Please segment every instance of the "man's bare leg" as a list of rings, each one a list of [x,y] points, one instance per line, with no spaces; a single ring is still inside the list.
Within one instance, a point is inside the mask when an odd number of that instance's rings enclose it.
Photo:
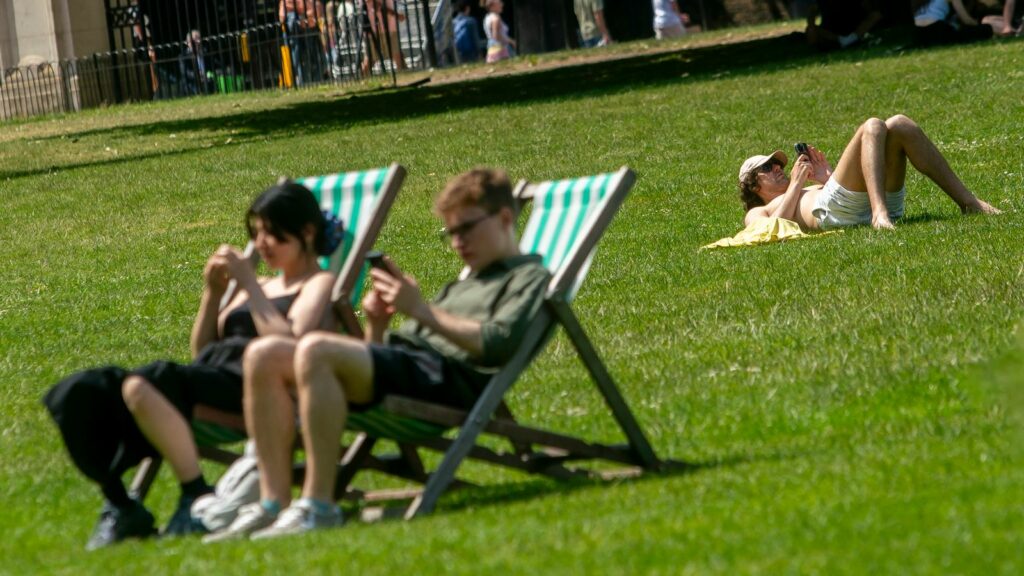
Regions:
[[[934,144],[914,121],[903,115],[896,115],[886,120],[891,142],[887,150],[887,165],[906,162],[900,157],[908,159],[915,168],[934,182],[956,203],[964,214],[975,213],[997,214],[1001,212],[972,194],[955,174],[941,153]]]
[[[246,424],[250,438],[255,440],[260,473],[259,478],[262,499],[276,502],[282,507],[287,507],[291,500],[291,465],[295,431],[295,404],[289,392],[295,381],[293,366],[296,342],[292,337],[271,336],[254,340],[247,348],[244,359],[244,408]]]
[[[870,118],[861,127],[862,136],[861,157],[862,172],[864,177],[872,213],[872,226],[877,229],[893,229],[894,227],[889,217],[887,204],[885,200],[886,170],[886,143],[888,139],[888,129],[885,123],[876,118]]]
[[[299,400],[299,410],[307,461],[303,497],[326,502],[333,502],[337,462],[340,455],[340,441],[348,415],[348,402],[367,403],[373,399],[372,370],[372,357],[366,344],[360,340],[345,336],[325,333],[313,333],[304,337],[299,343],[295,356],[295,370]]]
[[[837,182],[848,190],[867,190],[872,213],[872,227],[884,229],[893,228],[885,201],[885,194],[888,181],[886,177],[887,161],[886,155],[888,135],[885,123],[876,118],[871,118],[863,123],[857,130],[841,156],[833,175]],[[896,189],[902,188],[902,182]]]

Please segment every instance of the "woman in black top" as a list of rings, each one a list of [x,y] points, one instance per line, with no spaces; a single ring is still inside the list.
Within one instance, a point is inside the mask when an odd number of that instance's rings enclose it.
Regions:
[[[204,288],[191,336],[191,364],[159,361],[131,370],[111,366],[79,372],[63,380],[49,391],[43,400],[59,428],[74,464],[88,477],[100,485],[106,501],[87,548],[95,549],[129,537],[145,537],[155,533],[153,516],[140,503],[129,497],[121,480],[123,473],[146,457],[159,455],[166,459],[182,486],[178,508],[161,534],[177,536],[202,529],[189,512],[194,499],[211,491],[200,472],[198,454],[189,424],[195,405],[202,404],[225,412],[242,413],[242,356],[247,343],[255,337],[276,334],[298,337],[312,330],[334,328],[329,302],[334,276],[319,267],[317,257],[332,253],[341,240],[340,225],[323,215],[313,195],[303,186],[287,181],[266,190],[255,200],[246,215],[247,231],[264,263],[281,273],[271,278],[257,278],[250,261],[236,248],[222,244],[207,261],[204,271]],[[232,280],[237,288],[226,306],[219,306]]]

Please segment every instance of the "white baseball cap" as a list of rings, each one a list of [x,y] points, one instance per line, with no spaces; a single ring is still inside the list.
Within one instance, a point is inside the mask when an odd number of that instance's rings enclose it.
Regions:
[[[766,163],[773,158],[780,162],[784,166],[788,163],[788,159],[785,153],[779,149],[768,155],[756,155],[749,158],[744,161],[740,168],[738,177],[741,183],[748,174]]]

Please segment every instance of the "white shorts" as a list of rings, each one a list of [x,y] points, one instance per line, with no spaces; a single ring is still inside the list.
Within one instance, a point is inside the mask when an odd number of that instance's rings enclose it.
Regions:
[[[674,25],[664,28],[654,28],[657,40],[680,37],[685,36],[685,27],[681,24]]]
[[[821,229],[826,230],[841,227],[871,224],[872,215],[870,201],[867,193],[847,190],[837,182],[834,178],[830,178],[818,195],[811,213],[816,218]],[[890,219],[896,219],[903,216],[906,190],[904,186],[899,191],[886,193],[885,199]]]

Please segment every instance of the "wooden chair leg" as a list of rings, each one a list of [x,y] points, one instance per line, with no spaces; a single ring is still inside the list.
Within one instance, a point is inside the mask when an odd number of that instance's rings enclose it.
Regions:
[[[356,474],[362,469],[365,461],[370,455],[377,440],[364,433],[358,435],[346,451],[338,465],[334,494],[336,501],[344,496]]]
[[[162,460],[160,457],[151,457],[145,459],[139,464],[128,491],[129,495],[140,502],[144,501],[159,471]]]
[[[422,461],[415,446],[404,443],[397,443],[403,460],[408,464],[410,471],[417,479],[420,483],[425,483],[428,476]]]
[[[660,463],[645,435],[597,353],[592,344],[569,307],[564,301],[549,301],[550,305],[559,321],[562,325],[579,355],[629,442],[641,465],[650,470],[659,469]]]

